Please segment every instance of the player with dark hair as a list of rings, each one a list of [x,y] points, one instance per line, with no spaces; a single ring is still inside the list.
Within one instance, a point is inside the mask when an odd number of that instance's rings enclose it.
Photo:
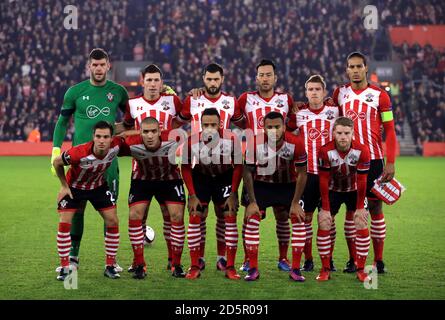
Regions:
[[[367,175],[370,167],[370,157],[368,148],[364,145],[353,139],[354,131],[354,122],[348,117],[338,117],[333,126],[333,133],[334,139],[321,147],[318,157],[319,168],[320,190],[322,206],[318,216],[318,223],[317,244],[322,263],[322,269],[316,280],[327,281],[330,277],[331,244],[330,233],[331,219],[339,210],[340,206],[344,203],[348,212],[353,212],[354,225],[356,234],[356,253],[354,258],[357,272],[357,278],[362,282],[366,281],[368,276],[364,270],[370,244],[368,225],[368,213],[364,207]]]
[[[276,67],[273,61],[266,59],[262,59],[256,67],[256,79],[257,91],[244,93],[239,97],[238,102],[245,119],[245,128],[255,135],[263,134],[264,130],[264,117],[271,111],[279,112],[287,122],[287,118],[293,106],[293,98],[287,93],[279,92],[275,90],[278,77],[276,73]],[[275,206],[273,208],[276,221],[276,233],[278,241],[279,254],[278,257],[278,269],[284,271],[291,271],[291,267],[288,260],[288,251],[290,236],[290,228],[287,208]],[[249,263],[247,257],[247,253],[244,242],[245,231],[247,220],[245,215],[243,222],[243,227],[242,232],[245,256],[243,264],[239,270],[248,271],[249,267]],[[247,206],[248,202],[246,195],[245,189],[243,189],[242,205]]]
[[[215,63],[211,63],[203,69],[203,76],[204,90],[194,90],[198,92],[194,97],[188,96],[183,103],[183,107],[177,119],[183,123],[191,121],[191,135],[198,134],[201,130],[201,117],[204,110],[210,108],[216,108],[220,117],[220,129],[228,129],[232,123],[238,126],[242,125],[243,121],[243,116],[238,106],[236,98],[221,91],[224,80],[224,72],[222,67]],[[225,222],[224,213],[217,207],[215,207],[217,218],[216,228],[217,242],[217,269],[224,272],[226,263],[225,256],[226,247],[224,239],[225,231]],[[200,261],[201,269],[205,268],[205,261],[204,257],[206,233],[206,218],[207,214],[206,212],[201,220],[201,227],[202,231],[201,244],[202,255]]]
[[[141,71],[141,81],[143,88],[143,94],[139,96],[129,99],[124,117],[124,124],[128,127],[135,128],[124,132],[125,136],[135,134],[139,134],[141,127],[141,122],[148,117],[153,117],[159,122],[160,130],[169,130],[178,126],[175,119],[182,107],[180,99],[173,93],[164,92],[163,74],[160,68],[153,63],[144,67]],[[163,218],[163,232],[168,250],[168,259],[167,268],[169,271],[172,267],[172,256],[173,254],[171,244],[171,222],[169,212],[165,204],[161,202],[160,206]],[[146,207],[146,211],[142,219],[142,223],[144,235],[144,242],[148,244],[149,242],[146,235],[146,222],[150,203]],[[133,166],[136,171],[139,164],[134,158],[133,162]]]
[[[291,113],[289,116],[288,129],[293,131],[297,128],[304,141],[308,157],[308,171],[307,180],[303,196],[303,207],[305,214],[306,241],[304,252],[306,257],[302,271],[313,271],[314,267],[312,253],[312,237],[313,233],[312,226],[313,213],[320,204],[319,181],[317,161],[317,155],[320,147],[332,139],[332,124],[339,115],[339,107],[328,103],[324,100],[326,96],[326,83],[321,75],[313,75],[305,82],[305,92],[308,102],[302,105],[297,113]],[[335,243],[335,221],[331,227],[331,241]],[[331,261],[330,271],[335,271],[335,267],[333,261]]]
[[[304,212],[299,203],[306,181],[306,172],[307,156],[302,139],[286,131],[282,114],[278,112],[269,112],[264,119],[264,134],[256,136],[253,144],[248,143],[246,153],[246,163],[243,176],[249,202],[245,212],[247,221],[245,235],[245,244],[250,266],[248,273],[245,278],[246,281],[253,281],[258,279],[260,274],[258,268],[259,229],[261,218],[265,213],[267,207],[280,206],[284,207],[291,220],[292,230],[292,270],[289,275],[292,280],[301,282],[305,280],[300,271],[300,263],[305,241]]]
[[[140,134],[125,138],[126,145],[119,155],[133,156],[132,177],[128,201],[130,210],[129,217],[129,234],[134,256],[133,263],[129,269],[135,279],[143,279],[146,275],[146,264],[144,258],[144,249],[143,242],[144,234],[142,226],[142,220],[153,197],[165,206],[171,222],[171,228],[168,252],[172,260],[172,276],[180,278],[185,276],[181,263],[181,258],[185,236],[184,217],[185,198],[183,184],[178,166],[175,162],[175,157],[178,146],[176,139],[169,140],[169,130],[161,131],[159,121],[153,117],[145,117],[140,124]]]
[[[74,132],[72,144],[74,146],[90,141],[92,128],[98,121],[103,120],[114,124],[119,109],[125,113],[125,107],[128,100],[128,93],[124,87],[114,82],[107,79],[107,73],[110,68],[110,63],[108,54],[102,48],[95,48],[90,53],[88,59],[88,67],[90,74],[90,79],[81,82],[69,88],[65,94],[63,103],[53,136],[53,145],[51,161],[51,165],[56,157],[61,154],[61,146],[65,137],[70,119],[74,117]],[[84,227],[84,212],[86,202],[82,202],[73,218],[71,229],[71,233],[72,247],[70,253],[70,263],[77,268],[79,265],[79,250]],[[118,196],[119,184],[119,172],[117,159],[115,159],[105,174],[110,190],[116,200]],[[121,124],[116,127],[116,131],[122,132],[123,128]],[[122,268],[116,264],[117,270],[122,272]],[[51,169],[55,175],[55,170],[53,166]]]
[[[224,231],[224,238],[225,248],[224,257],[226,262],[224,267],[226,277],[233,280],[241,279],[234,266],[238,239],[238,233],[236,219],[238,197],[237,192],[242,176],[243,169],[241,144],[235,135],[229,130],[221,131],[220,124],[221,119],[217,108],[207,108],[201,114],[201,127],[203,131],[189,137],[188,143],[184,145],[182,169],[182,174],[189,193],[189,201],[188,205],[190,216],[188,232],[188,242],[191,258],[191,267],[186,278],[195,279],[199,277],[201,272],[200,259],[203,255],[202,240],[204,233],[200,225],[207,214],[210,201],[214,203],[216,213],[222,212],[225,224]]]
[[[371,191],[375,179],[382,176],[382,182],[388,182],[394,177],[395,171],[396,146],[397,142],[395,127],[390,99],[386,91],[368,82],[367,77],[368,69],[366,57],[361,52],[353,52],[348,55],[346,71],[351,82],[338,88],[334,91],[333,100],[341,109],[343,115],[350,118],[354,121],[354,139],[367,146],[371,157],[371,163],[367,183],[367,194],[368,208],[371,215],[371,235],[374,251],[374,263],[379,273],[385,273],[385,266],[383,260],[383,250],[386,233],[386,227],[381,201]],[[350,257],[344,272],[354,272],[354,262]],[[386,163],[385,165],[382,141],[382,130],[386,136]],[[348,241],[353,242],[355,236],[351,233]],[[352,221],[352,215],[346,218]]]
[[[84,208],[86,202],[90,201],[94,208],[100,213],[104,220],[106,228],[105,238],[106,260],[105,276],[114,279],[120,277],[114,266],[119,243],[119,230],[115,199],[106,182],[105,173],[119,153],[122,142],[122,138],[117,137],[113,138],[113,126],[105,121],[100,121],[93,126],[93,141],[88,142],[71,148],[55,158],[53,165],[62,186],[57,198],[60,217],[58,230],[57,243],[61,266],[57,279],[63,281],[76,268],[75,264],[70,266],[69,256],[71,245],[70,229],[73,217],[78,213],[79,209]],[[64,166],[70,166],[65,177]]]

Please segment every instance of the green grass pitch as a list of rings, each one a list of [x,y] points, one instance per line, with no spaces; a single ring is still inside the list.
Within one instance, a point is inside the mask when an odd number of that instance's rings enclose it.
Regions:
[[[209,213],[206,252],[207,267],[199,280],[174,279],[166,269],[167,255],[162,232],[162,219],[157,203],[153,203],[149,216],[149,224],[155,229],[156,237],[154,244],[145,253],[148,264],[148,277],[141,281],[133,280],[125,270],[121,279],[113,280],[103,277],[104,256],[102,220],[89,204],[86,211],[85,230],[80,253],[81,265],[78,275],[78,290],[66,290],[61,282],[55,281],[56,274],[54,270],[58,263],[56,247],[56,235],[58,216],[55,210],[56,196],[59,189],[58,180],[50,174],[48,157],[0,157],[0,299],[183,299],[187,300],[210,299],[445,299],[445,173],[445,158],[400,157],[397,162],[397,178],[408,188],[401,200],[392,207],[386,206],[387,236],[385,247],[385,261],[389,272],[378,277],[378,290],[368,290],[351,275],[339,271],[333,274],[333,279],[326,283],[316,283],[316,272],[306,273],[306,283],[295,283],[290,281],[286,273],[278,271],[276,260],[278,254],[274,219],[270,212],[261,225],[261,239],[259,265],[262,279],[253,283],[225,279],[223,273],[216,271],[215,217],[212,209]],[[129,185],[130,159],[120,159],[121,182],[118,209],[120,220],[121,245],[118,255],[118,262],[125,268],[132,262],[132,253],[127,234],[128,207],[126,203]],[[347,249],[343,234],[344,209],[337,217],[337,240],[334,257],[338,269],[342,269],[347,259]],[[185,268],[189,268],[189,251],[184,249],[183,260]],[[314,254],[317,272],[320,266],[317,250],[314,245]],[[242,247],[240,241],[237,262],[238,267],[242,258]],[[240,230],[242,211],[237,222]]]

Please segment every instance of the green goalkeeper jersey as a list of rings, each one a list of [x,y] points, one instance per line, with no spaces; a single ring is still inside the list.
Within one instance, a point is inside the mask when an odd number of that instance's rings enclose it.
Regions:
[[[75,146],[92,140],[92,131],[95,124],[99,121],[104,120],[114,125],[119,107],[124,113],[128,99],[128,93],[124,87],[108,79],[103,86],[93,86],[88,79],[77,84],[69,88],[65,94],[60,116],[55,129],[53,140],[53,147],[61,147],[65,137],[67,125],[72,114],[74,117],[74,134],[72,144]]]

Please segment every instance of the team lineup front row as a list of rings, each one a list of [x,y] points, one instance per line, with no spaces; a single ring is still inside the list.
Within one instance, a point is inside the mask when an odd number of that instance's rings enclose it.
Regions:
[[[330,232],[334,217],[344,202],[353,223],[347,230],[355,235],[355,241],[348,246],[357,277],[362,283],[368,276],[364,270],[370,244],[370,235],[368,227],[368,212],[364,205],[367,192],[367,178],[371,160],[369,148],[354,138],[354,121],[347,117],[336,117],[332,127],[332,139],[319,148],[314,158],[318,171],[317,179],[309,178],[307,172],[308,155],[303,138],[286,130],[285,118],[274,110],[264,116],[264,131],[258,134],[247,135],[244,148],[239,137],[229,129],[222,130],[220,112],[215,108],[208,108],[202,111],[200,122],[201,129],[188,135],[183,129],[162,130],[156,117],[146,117],[141,121],[139,133],[128,137],[114,136],[113,126],[105,121],[96,122],[92,134],[93,140],[64,151],[53,163],[62,186],[57,198],[60,217],[57,240],[61,269],[57,280],[65,280],[71,273],[69,258],[71,243],[70,231],[72,219],[82,202],[89,201],[102,216],[106,225],[105,242],[106,259],[105,276],[114,279],[121,277],[114,267],[119,244],[119,225],[115,200],[107,185],[104,174],[117,156],[132,156],[134,162],[128,202],[129,206],[128,232],[134,256],[130,271],[135,279],[143,279],[146,275],[142,221],[146,209],[153,197],[167,207],[171,222],[170,244],[171,248],[171,269],[173,277],[198,278],[202,272],[205,240],[202,224],[207,215],[210,201],[214,203],[218,217],[224,219],[225,256],[223,269],[227,278],[235,280],[241,279],[234,266],[238,243],[237,211],[238,207],[238,188],[242,179],[244,185],[240,204],[246,207],[243,230],[243,243],[246,255],[244,266],[248,262],[246,281],[259,280],[258,251],[260,240],[260,225],[268,207],[279,208],[291,223],[291,245],[292,259],[289,274],[290,279],[300,282],[305,281],[300,264],[306,241],[305,205],[316,206],[321,199],[318,218],[317,244],[322,264],[317,280],[326,281],[330,279],[333,246]],[[183,269],[181,260],[186,234],[192,263],[186,274]],[[187,232],[184,225],[185,197],[183,181],[188,189],[189,222]],[[180,147],[182,160],[180,167],[175,159]],[[69,166],[66,176],[63,166]]]

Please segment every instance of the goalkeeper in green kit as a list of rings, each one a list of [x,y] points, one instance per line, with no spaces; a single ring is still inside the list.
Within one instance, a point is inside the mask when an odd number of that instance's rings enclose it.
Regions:
[[[120,108],[124,113],[128,99],[128,93],[124,87],[112,81],[106,79],[107,72],[110,68],[110,64],[108,55],[103,49],[97,48],[91,51],[88,61],[88,66],[90,73],[90,79],[81,82],[69,88],[65,94],[63,103],[59,117],[53,135],[53,145],[51,161],[51,170],[55,176],[55,170],[52,165],[53,161],[61,152],[61,146],[65,137],[70,118],[74,117],[74,132],[72,144],[74,146],[88,142],[92,139],[91,133],[95,124],[103,120],[113,124],[115,123],[117,113]],[[70,264],[77,269],[79,262],[79,251],[81,239],[83,235],[85,202],[73,217],[71,231],[71,240],[72,244],[70,254]],[[117,157],[113,162],[111,166],[106,172],[106,179],[110,190],[113,194],[113,197],[117,200],[119,185],[119,171]],[[118,134],[124,130],[124,124],[116,124],[115,132]],[[121,272],[122,268],[117,263],[114,265],[117,272]]]

